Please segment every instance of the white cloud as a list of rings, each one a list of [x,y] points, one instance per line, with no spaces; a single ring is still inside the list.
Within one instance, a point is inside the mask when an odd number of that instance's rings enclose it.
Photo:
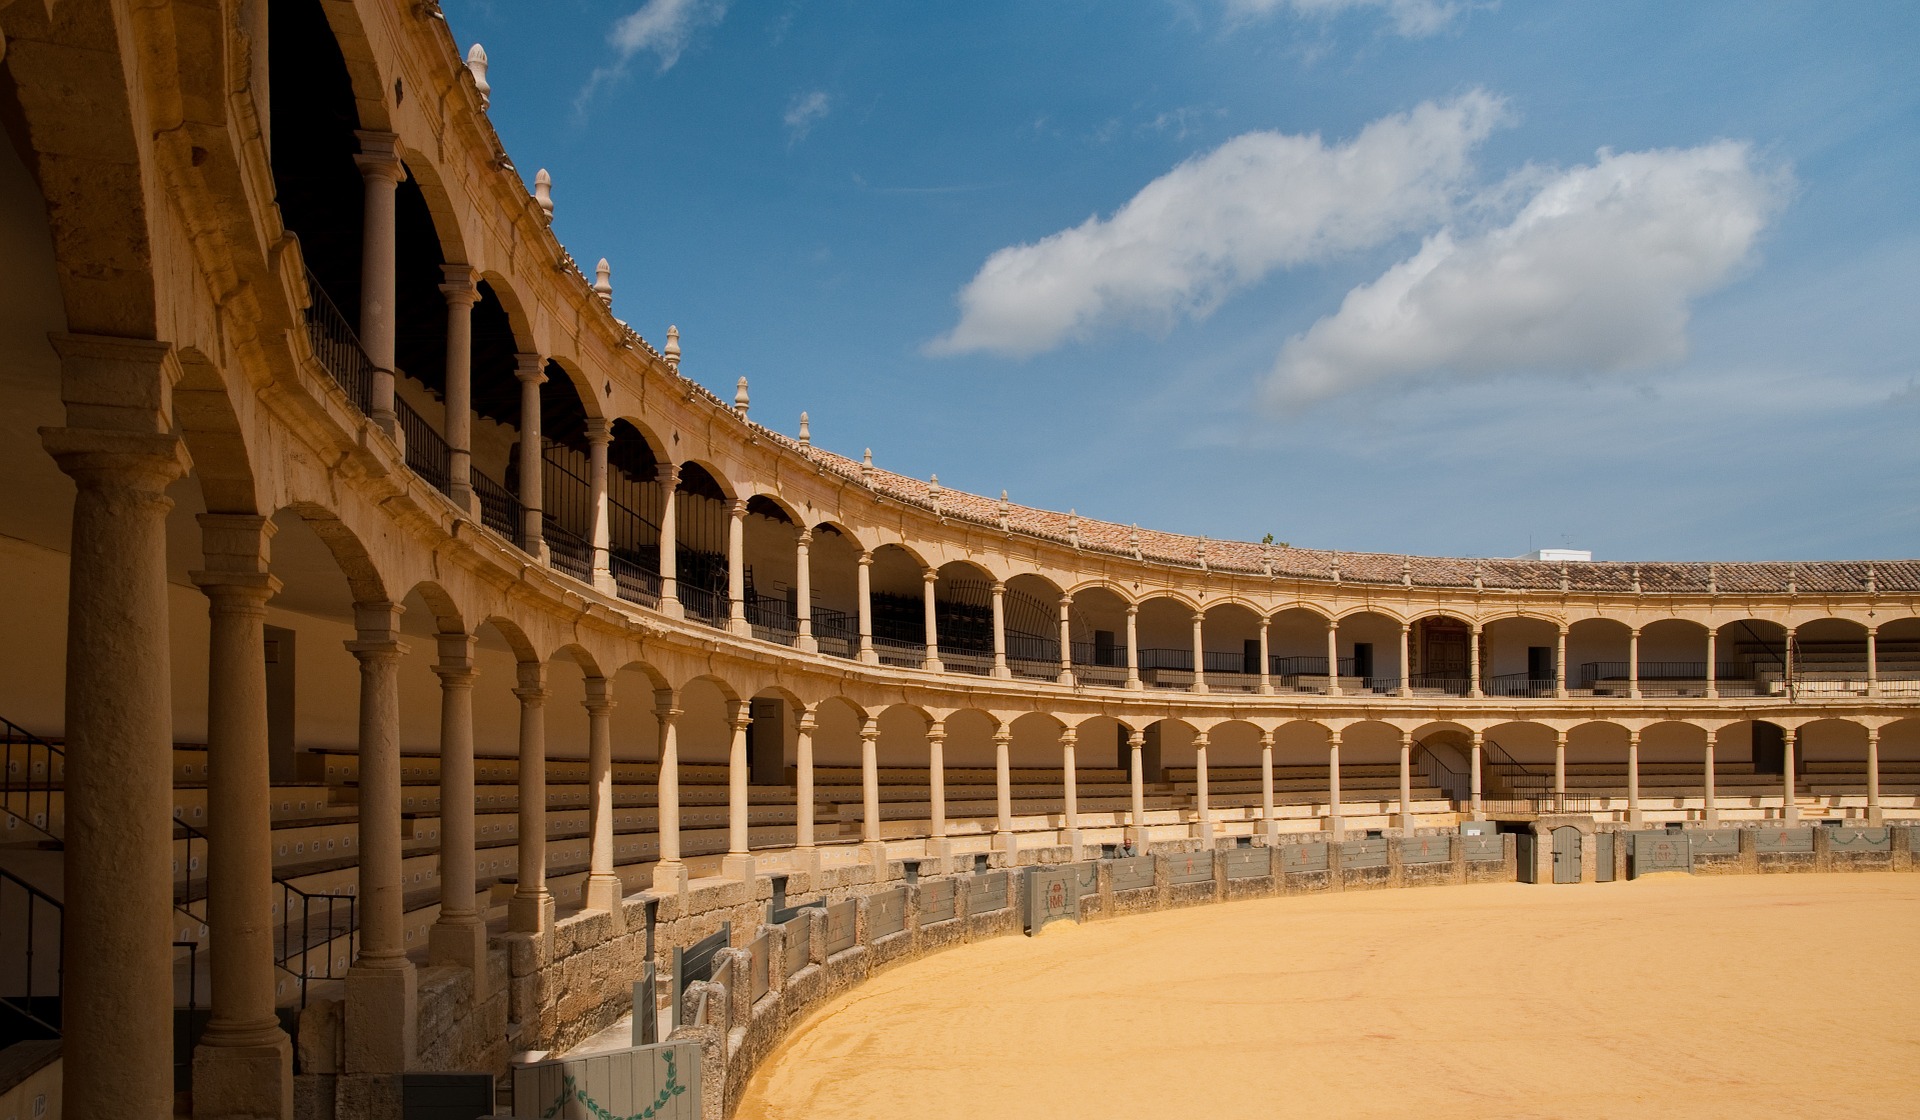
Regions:
[[[796,143],[806,137],[814,123],[825,118],[831,112],[831,103],[828,93],[816,90],[805,94],[795,94],[782,118],[789,134],[789,143]]]
[[[1161,329],[1183,316],[1204,317],[1228,294],[1280,268],[1368,247],[1446,216],[1471,168],[1471,151],[1507,116],[1502,100],[1475,90],[1443,104],[1424,103],[1411,111],[1373,121],[1348,143],[1330,147],[1318,136],[1259,131],[1245,134],[1156,178],[1109,218],[1094,217],[1035,243],[1004,248],[992,254],[958,296],[962,317],[950,332],[927,345],[929,354],[980,351],[1029,356],[1118,323]]]
[[[1352,9],[1379,9],[1390,17],[1398,34],[1411,38],[1431,36],[1441,30],[1468,5],[1457,0],[1227,0],[1229,14],[1242,18],[1269,15],[1284,8],[1299,15],[1326,18]]]
[[[1750,259],[1756,241],[1786,197],[1789,175],[1757,166],[1748,144],[1725,140],[1700,147],[1617,154],[1602,150],[1595,163],[1549,177],[1507,224],[1479,233],[1437,232],[1414,255],[1346,296],[1339,310],[1286,343],[1270,376],[1269,395],[1280,404],[1312,401],[1388,379],[1438,373],[1467,377],[1516,372],[1608,372],[1657,368],[1685,357],[1691,301],[1728,283]]]
[[[640,52],[651,52],[658,58],[660,70],[664,72],[675,64],[696,30],[720,22],[727,8],[727,0],[647,0],[640,8],[616,21],[609,35],[609,41],[619,52],[623,62]]]

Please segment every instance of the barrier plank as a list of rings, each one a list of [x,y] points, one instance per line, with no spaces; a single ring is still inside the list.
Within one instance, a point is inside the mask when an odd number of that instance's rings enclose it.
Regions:
[[[1213,852],[1177,853],[1168,857],[1170,882],[1176,886],[1211,881],[1213,877]]]
[[[513,1110],[516,1116],[561,1120],[603,1120],[607,1116],[644,1117],[648,1120],[698,1120],[701,1114],[699,1042],[683,1040],[529,1064],[513,1069]]]
[[[748,950],[750,957],[750,998],[755,1003],[770,991],[770,940],[767,934],[763,933],[748,944]]]
[[[1116,893],[1152,888],[1155,882],[1153,856],[1137,856],[1109,860],[1112,890]]]
[[[810,915],[802,912],[784,924],[784,958],[785,976],[790,978],[807,966],[810,952]]]
[[[1411,865],[1442,863],[1450,862],[1452,858],[1451,846],[1452,836],[1416,836],[1401,838],[1400,843],[1400,856],[1402,864]]]
[[[975,915],[1000,911],[1006,908],[1007,872],[1000,870],[974,876],[968,883],[968,914]]]
[[[1388,862],[1387,840],[1383,839],[1360,839],[1342,842],[1340,858],[1343,870],[1385,867]]]
[[[855,945],[857,904],[852,898],[827,906],[827,924],[826,951],[829,956],[851,948]]]
[[[1323,842],[1304,843],[1283,845],[1280,850],[1283,873],[1325,872],[1329,869],[1328,843]]]
[[[870,896],[868,906],[869,941],[903,932],[906,925],[906,887],[900,887]]]
[[[1078,921],[1080,916],[1079,868],[1068,866],[1032,867],[1025,871],[1022,897],[1026,933],[1032,935],[1049,923],[1058,920]]]
[[[1834,852],[1891,852],[1891,833],[1889,828],[1848,828],[1830,827],[1827,831],[1830,850]]]
[[[1220,855],[1225,863],[1225,877],[1230,880],[1265,877],[1271,874],[1271,863],[1270,850],[1265,848],[1238,848],[1225,851]]]
[[[1646,830],[1629,833],[1629,854],[1631,875],[1636,878],[1646,874],[1669,871],[1692,872],[1692,848],[1688,834],[1684,831]]]
[[[1704,856],[1737,856],[1739,851],[1739,830],[1733,829],[1690,830],[1688,834],[1693,855],[1697,857]]]
[[[1813,834],[1811,828],[1787,828],[1769,827],[1754,831],[1754,845],[1756,853],[1767,854],[1810,854],[1813,850]]]
[[[1501,837],[1496,834],[1482,834],[1480,835],[1462,835],[1458,839],[1462,846],[1465,860],[1472,862],[1498,861],[1504,859],[1504,850]]]
[[[940,879],[921,883],[920,887],[919,904],[919,920],[922,927],[952,920],[958,916],[956,884],[954,879]]]

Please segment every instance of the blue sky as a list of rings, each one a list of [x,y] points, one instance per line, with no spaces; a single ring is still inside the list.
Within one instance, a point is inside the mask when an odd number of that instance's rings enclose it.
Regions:
[[[1447,3],[1440,0],[1169,0],[927,3],[761,0],[444,0],[456,39],[488,50],[493,118],[518,168],[553,173],[557,233],[582,263],[611,259],[617,312],[654,342],[679,325],[687,374],[726,395],[747,375],[755,419],[791,434],[804,408],[817,444],[945,485],[1167,530],[1354,550],[1498,556],[1569,544],[1608,559],[1805,559],[1920,555],[1920,4]]]

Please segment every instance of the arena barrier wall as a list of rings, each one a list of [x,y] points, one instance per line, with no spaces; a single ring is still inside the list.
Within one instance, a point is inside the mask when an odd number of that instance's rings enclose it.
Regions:
[[[564,1058],[517,1066],[513,1072],[514,1116],[552,1120],[603,1120],[607,1116],[627,1117],[644,1115],[651,1120],[698,1120],[705,1115],[701,1090],[701,1047],[693,1040],[680,1040],[595,1054],[577,1059]]]
[[[1027,868],[1025,872],[1022,894],[1025,933],[1031,936],[1051,922],[1059,920],[1079,921],[1081,916],[1080,865],[1069,864]]]

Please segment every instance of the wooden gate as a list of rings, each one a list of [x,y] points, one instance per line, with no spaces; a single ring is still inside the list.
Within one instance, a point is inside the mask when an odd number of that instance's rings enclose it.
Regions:
[[[1582,842],[1580,829],[1570,826],[1561,826],[1552,830],[1553,851],[1553,882],[1578,884],[1581,880]]]

